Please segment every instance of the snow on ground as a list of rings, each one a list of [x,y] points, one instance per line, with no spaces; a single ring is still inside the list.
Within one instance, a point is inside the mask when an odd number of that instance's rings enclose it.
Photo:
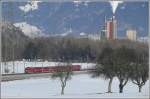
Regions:
[[[118,82],[117,78],[114,79],[112,85],[112,89],[113,93],[106,93],[107,89],[108,81],[101,78],[91,78],[90,75],[86,74],[82,74],[78,75],[74,75],[71,80],[67,82],[67,85],[65,89],[65,95],[60,95],[60,91],[61,89],[59,79],[53,80],[50,78],[39,78],[33,79],[19,80],[6,82],[2,82],[1,85],[1,94],[2,98],[148,98],[149,96],[149,80],[146,84],[142,89],[142,93],[139,93],[138,91],[138,87],[134,84],[131,82],[127,83],[127,84],[124,88],[124,93],[120,94],[121,93],[118,93]]]
[[[33,62],[25,61],[15,61],[14,63],[14,67],[15,73],[24,73],[24,68],[27,67],[42,67],[55,66],[59,64],[58,62],[50,62],[46,61],[42,62],[34,61],[36,62],[31,61]],[[10,75],[13,71],[13,62],[11,61],[9,62],[6,63],[6,65],[3,61],[1,64],[1,73],[4,74],[5,74],[5,68],[8,68],[9,69],[9,73]],[[81,65],[82,70],[83,69],[87,68],[91,68],[91,67],[96,65],[93,63],[71,63],[74,65]]]

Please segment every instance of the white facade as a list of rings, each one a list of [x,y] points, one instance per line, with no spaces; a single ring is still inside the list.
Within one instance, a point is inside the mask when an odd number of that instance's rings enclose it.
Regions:
[[[88,37],[89,39],[94,40],[100,40],[100,34],[89,34]]]
[[[129,40],[136,41],[137,39],[137,31],[135,30],[127,30],[126,35],[128,40],[129,38]]]

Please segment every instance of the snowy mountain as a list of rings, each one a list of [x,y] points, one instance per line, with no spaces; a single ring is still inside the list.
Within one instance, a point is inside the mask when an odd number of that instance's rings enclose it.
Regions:
[[[75,0],[77,1],[71,2],[19,2],[3,2],[2,5],[2,14],[4,19],[13,22],[16,26],[20,27],[25,34],[29,36],[44,35],[57,35],[62,36],[71,35],[80,36],[80,33],[84,33],[88,34],[99,33],[101,29],[101,28],[104,24],[104,20],[106,16],[107,20],[108,18],[112,17],[112,10],[111,6],[109,2],[82,2]],[[124,2],[119,4],[115,14],[117,20],[118,28],[117,26],[118,32],[118,37],[122,37],[126,35],[126,30],[130,28],[132,28],[137,29],[138,33],[138,36],[148,36],[148,2]],[[13,14],[13,16],[9,16],[9,15],[10,10]],[[70,31],[71,28],[71,33]]]
[[[2,24],[2,44],[4,40],[4,43],[7,39],[7,42],[5,43],[9,43],[9,44],[13,42],[14,43],[20,42],[22,44],[26,42],[26,41],[30,39],[25,35],[24,34],[19,28],[15,27],[12,23],[5,21],[3,21]]]
[[[37,37],[46,36],[43,32],[42,34],[42,31],[35,26],[33,26],[25,22],[21,22],[19,23],[15,23],[14,26],[19,27],[26,36],[33,38]]]

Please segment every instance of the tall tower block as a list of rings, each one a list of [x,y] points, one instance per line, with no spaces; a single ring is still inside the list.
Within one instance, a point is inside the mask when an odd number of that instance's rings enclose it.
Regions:
[[[111,19],[106,22],[106,26],[107,34],[107,39],[116,39],[117,37],[117,20],[116,22],[114,15]]]

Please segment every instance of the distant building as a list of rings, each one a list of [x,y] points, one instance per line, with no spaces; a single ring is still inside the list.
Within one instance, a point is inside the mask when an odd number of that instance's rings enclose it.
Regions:
[[[141,37],[137,38],[137,40],[138,42],[147,43],[149,42],[148,36],[146,37]]]
[[[107,40],[113,39],[117,39],[117,19],[116,21],[115,17],[114,15],[111,19],[107,20],[105,16],[105,21],[104,26],[101,27],[101,29],[100,33],[94,36],[92,35],[90,35],[90,38],[99,39],[97,40],[102,40],[109,39]]]
[[[79,38],[88,38],[88,34],[83,32],[82,31],[79,35]]]
[[[117,20],[116,22],[114,15],[110,20],[106,21],[106,35],[107,39],[116,39],[117,37]]]
[[[103,26],[100,32],[100,40],[105,40],[106,38],[106,30],[105,26]]]
[[[135,30],[130,29],[129,31],[128,29],[126,33],[127,39],[134,41],[138,40],[137,39],[137,31]]]
[[[88,37],[89,39],[94,40],[100,40],[100,34],[89,34]]]

